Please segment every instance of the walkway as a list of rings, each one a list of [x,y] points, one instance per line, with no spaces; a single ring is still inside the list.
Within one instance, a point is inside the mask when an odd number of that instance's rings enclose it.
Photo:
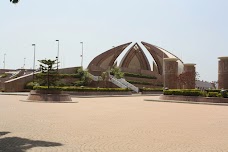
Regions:
[[[27,96],[7,95],[0,95],[0,152],[23,152],[28,151],[36,152],[40,151],[45,152],[67,151],[72,152],[184,152],[192,151],[195,152],[228,152],[228,106],[224,106],[193,104],[155,102],[144,101],[144,99],[156,99],[159,97],[137,96],[131,97],[87,98],[73,98],[74,101],[79,101],[79,103],[39,103],[23,102],[18,100],[25,100]]]

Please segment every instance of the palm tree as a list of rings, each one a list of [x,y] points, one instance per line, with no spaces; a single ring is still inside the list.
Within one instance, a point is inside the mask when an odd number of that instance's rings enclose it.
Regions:
[[[9,1],[15,4],[19,2],[19,0],[11,0]]]

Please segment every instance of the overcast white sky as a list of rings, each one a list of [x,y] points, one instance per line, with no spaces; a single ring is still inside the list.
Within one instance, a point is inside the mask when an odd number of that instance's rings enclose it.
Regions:
[[[201,79],[209,81],[217,80],[218,60],[218,56],[228,56],[228,0],[161,0],[117,0],[113,1],[107,0],[21,0],[19,4],[15,5],[11,4],[8,0],[0,0],[0,68],[3,67],[3,61],[4,53],[6,53],[6,68],[19,68],[23,66],[25,57],[26,68],[31,68],[33,64],[33,50],[32,43],[36,43],[37,47],[37,59],[49,58],[54,59],[57,53],[57,46],[56,39],[60,39],[60,60],[63,67],[80,66],[81,62],[80,53],[81,55],[81,46],[80,42],[84,41],[84,66],[86,67],[93,58],[99,54],[115,46],[129,42],[137,42],[144,41],[161,47],[173,53],[183,59],[184,63],[197,63],[196,67]]]

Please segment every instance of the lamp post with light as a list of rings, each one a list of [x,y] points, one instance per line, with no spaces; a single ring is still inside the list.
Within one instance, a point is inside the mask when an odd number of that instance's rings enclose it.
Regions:
[[[4,62],[3,60],[4,66],[4,70],[5,68],[5,58],[6,54],[4,54]]]
[[[35,54],[36,44],[32,44],[32,45],[34,48],[34,54],[33,67],[33,84],[34,82],[34,78],[35,66]]]
[[[82,44],[82,48],[81,59],[81,66],[83,70],[83,42],[79,42]]]
[[[58,41],[58,47],[56,60],[57,62],[57,71],[58,73],[59,64],[58,59],[59,61],[59,40],[56,40],[57,43]]]

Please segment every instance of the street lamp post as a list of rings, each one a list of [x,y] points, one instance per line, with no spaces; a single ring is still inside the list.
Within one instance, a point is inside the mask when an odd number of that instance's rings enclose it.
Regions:
[[[79,42],[82,44],[82,48],[81,59],[81,66],[83,70],[83,42]]]
[[[25,64],[26,58],[24,58],[24,62],[23,69],[25,69]]]
[[[58,59],[59,61],[59,40],[56,40],[57,43],[58,41],[58,47],[56,61],[57,59],[57,71],[58,73],[59,64]]]
[[[4,70],[5,68],[5,58],[6,54],[4,54],[4,62],[3,60],[4,66]]]
[[[34,54],[33,67],[33,84],[34,82],[34,78],[35,66],[35,51],[36,45],[34,44],[31,45],[34,47]]]
[[[163,58],[162,56],[163,60],[162,67],[163,65],[162,69],[163,67],[163,73],[162,71],[163,75],[163,89],[167,88],[166,87],[165,76],[165,71],[166,73],[165,69],[165,65],[164,56],[164,51],[163,54]]]

